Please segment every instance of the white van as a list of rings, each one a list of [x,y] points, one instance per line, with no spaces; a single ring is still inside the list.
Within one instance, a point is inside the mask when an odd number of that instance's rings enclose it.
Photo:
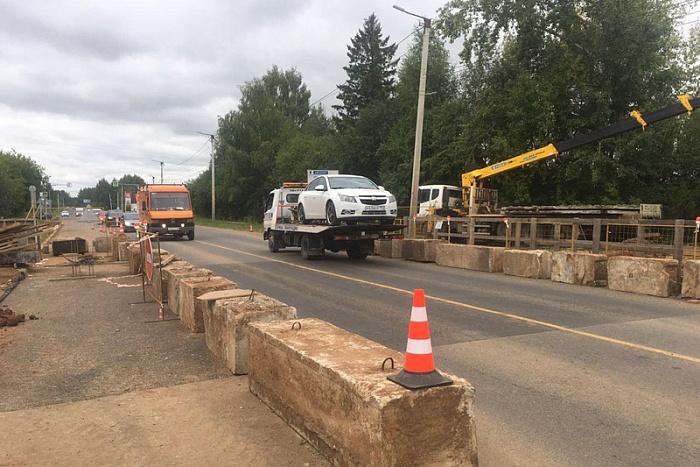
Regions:
[[[462,191],[459,187],[446,185],[424,185],[419,187],[419,205],[418,216],[421,217],[430,215],[432,210],[437,215],[445,216],[449,215],[456,216],[460,213],[456,211],[463,206],[462,195]]]

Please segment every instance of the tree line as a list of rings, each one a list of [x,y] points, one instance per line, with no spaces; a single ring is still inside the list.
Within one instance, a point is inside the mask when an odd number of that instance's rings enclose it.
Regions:
[[[658,0],[451,0],[439,12],[430,41],[421,182],[459,185],[460,173],[627,118],[631,109],[654,110],[674,102],[676,94],[700,90],[698,59],[700,35],[697,27],[685,41],[675,27],[690,3]],[[219,119],[216,144],[217,214],[226,218],[260,217],[266,192],[283,182],[304,180],[307,168],[327,168],[367,176],[391,190],[403,205],[409,201],[421,48],[420,30],[416,33],[406,53],[397,57],[397,46],[383,33],[377,16],[370,14],[347,46],[346,81],[337,86],[338,103],[331,118],[320,103],[310,102],[311,95],[298,70],[273,68],[242,86],[240,105]],[[700,172],[700,118],[680,118],[566,154],[544,163],[496,177],[489,183],[500,192],[500,204],[663,203],[666,216],[695,216],[700,205],[700,190],[696,189]],[[195,209],[200,216],[210,214],[210,173],[208,169],[189,182]],[[451,66],[444,42],[463,40],[459,66]]]

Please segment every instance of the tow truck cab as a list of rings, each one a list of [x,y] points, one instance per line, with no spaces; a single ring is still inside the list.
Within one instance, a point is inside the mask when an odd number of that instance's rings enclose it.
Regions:
[[[148,232],[163,235],[171,235],[177,238],[187,236],[189,240],[193,240],[195,235],[194,216],[192,209],[190,194],[186,186],[175,184],[151,184],[140,186],[136,196],[139,209],[139,220],[142,227]]]
[[[298,202],[299,194],[306,189],[307,184],[302,182],[284,182],[281,188],[275,189],[270,192],[266,200],[264,218],[264,239],[267,239],[269,232],[276,224],[285,223],[289,223],[295,221],[296,209]]]
[[[458,210],[463,206],[462,195],[462,190],[456,186],[442,185],[425,185],[419,187],[419,207],[418,216],[421,217],[427,216],[433,213],[440,216],[458,216]]]

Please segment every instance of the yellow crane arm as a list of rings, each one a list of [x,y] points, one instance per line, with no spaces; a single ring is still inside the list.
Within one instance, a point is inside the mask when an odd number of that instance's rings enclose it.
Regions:
[[[559,152],[553,143],[551,143],[543,147],[530,151],[500,162],[462,174],[462,187],[474,186],[478,180],[486,178],[545,159],[557,156]]]

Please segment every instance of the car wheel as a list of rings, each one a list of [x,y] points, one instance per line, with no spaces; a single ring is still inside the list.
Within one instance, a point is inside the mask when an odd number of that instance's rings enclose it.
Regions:
[[[307,221],[303,205],[299,203],[298,208],[298,215],[299,221],[301,224],[305,224],[308,222]]]
[[[328,224],[331,225],[338,225],[339,223],[335,208],[335,207],[332,201],[329,201],[326,206],[326,219]]]

